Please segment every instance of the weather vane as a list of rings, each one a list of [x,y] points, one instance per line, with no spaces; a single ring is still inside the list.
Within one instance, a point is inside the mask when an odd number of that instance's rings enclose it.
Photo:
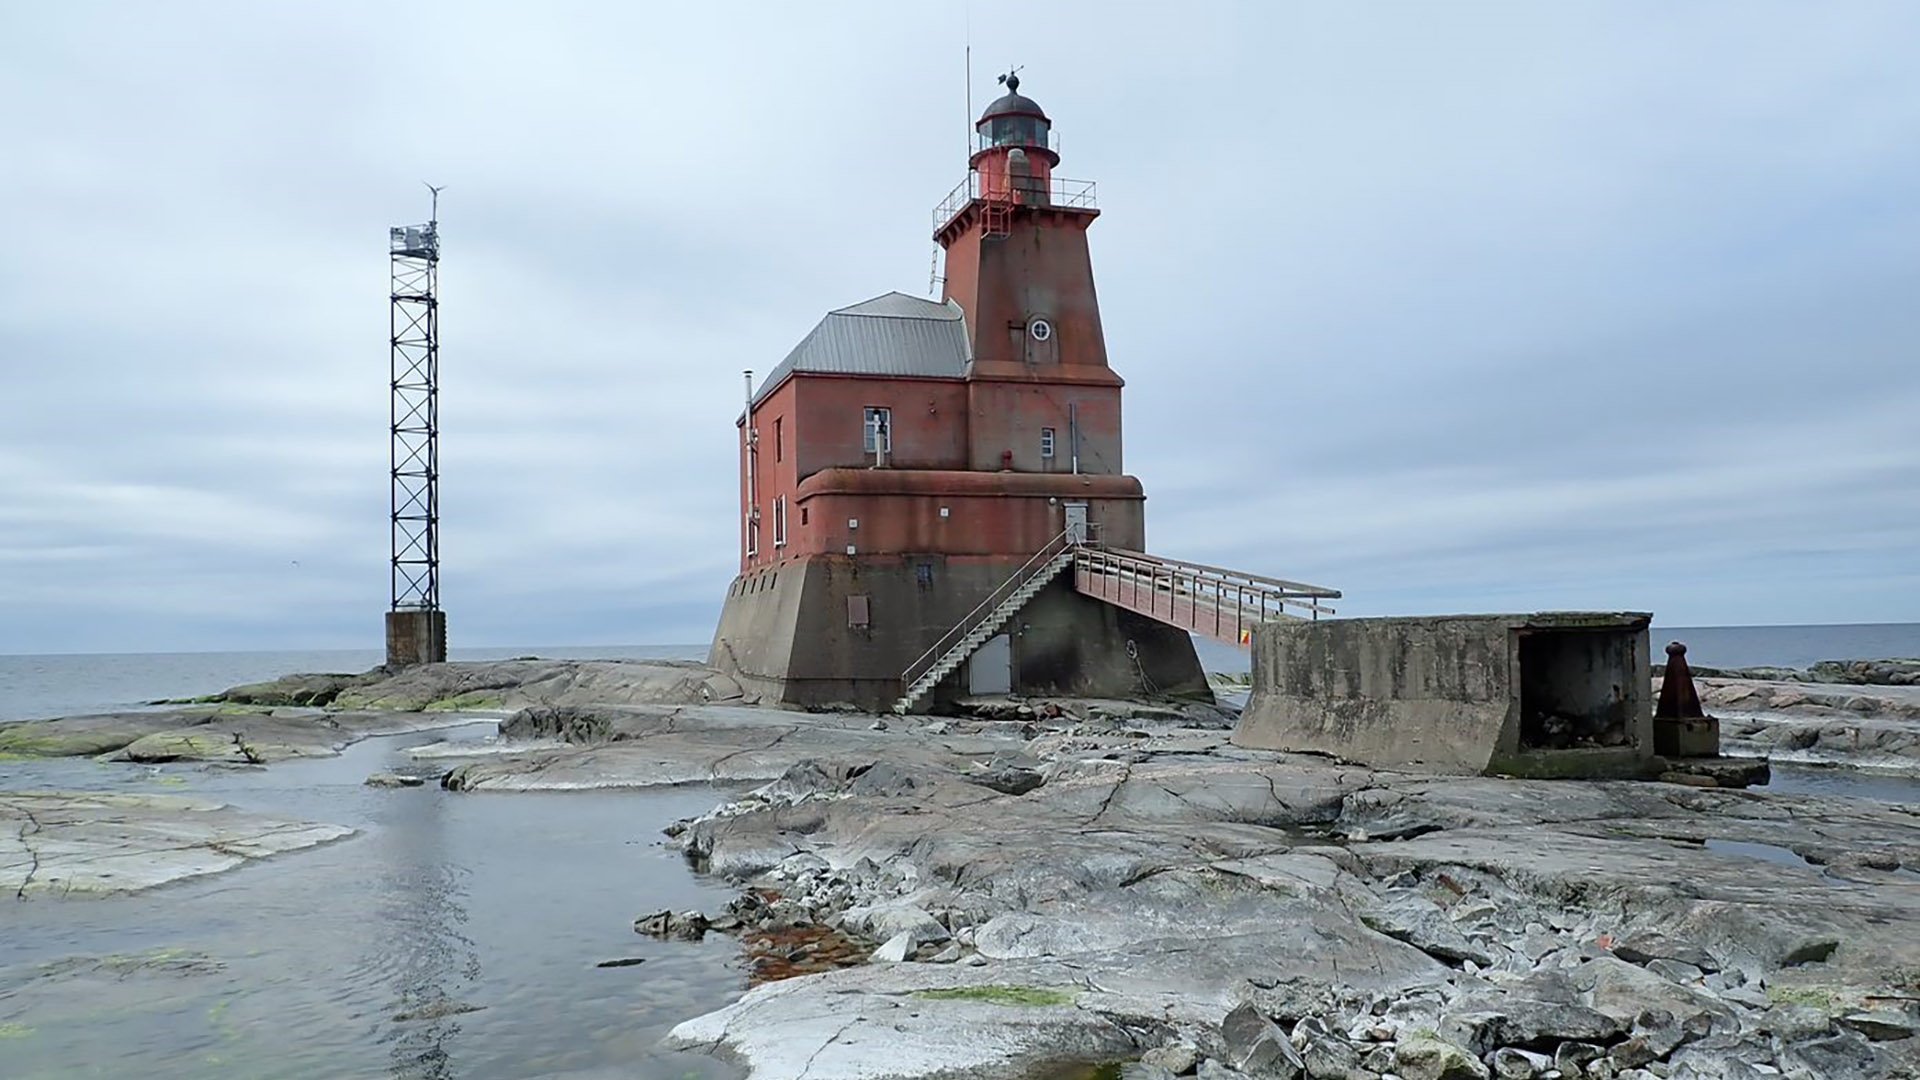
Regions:
[[[1006,86],[1009,92],[1017,94],[1019,85],[1018,72],[1024,69],[1024,65],[1013,66],[1006,74],[998,76],[997,82]]]

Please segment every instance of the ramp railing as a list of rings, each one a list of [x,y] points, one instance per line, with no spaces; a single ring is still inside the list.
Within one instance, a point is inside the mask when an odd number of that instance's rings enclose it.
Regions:
[[[1280,618],[1314,618],[1336,612],[1319,601],[1342,598],[1339,590],[1119,549],[1081,547],[1075,551],[1075,588],[1081,593],[1166,623],[1233,644],[1247,644],[1255,625]]]

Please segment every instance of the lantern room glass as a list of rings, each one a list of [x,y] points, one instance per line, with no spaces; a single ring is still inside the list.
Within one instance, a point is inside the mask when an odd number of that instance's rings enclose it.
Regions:
[[[1004,115],[989,118],[979,122],[977,129],[982,147],[1003,146],[1035,146],[1044,148],[1049,145],[1050,123],[1043,118],[1027,115]]]

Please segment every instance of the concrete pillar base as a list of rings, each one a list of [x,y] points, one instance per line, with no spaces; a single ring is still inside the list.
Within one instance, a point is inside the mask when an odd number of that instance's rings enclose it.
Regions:
[[[386,617],[386,664],[390,667],[401,667],[424,663],[437,663],[446,661],[446,627],[444,610],[402,610],[387,612]]]

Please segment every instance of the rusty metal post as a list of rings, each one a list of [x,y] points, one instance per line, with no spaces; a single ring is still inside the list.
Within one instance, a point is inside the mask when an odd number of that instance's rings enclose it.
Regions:
[[[1687,646],[1677,641],[1666,645],[1667,663],[1653,721],[1655,753],[1671,758],[1717,757],[1719,752],[1719,722],[1705,714],[1685,658]]]

